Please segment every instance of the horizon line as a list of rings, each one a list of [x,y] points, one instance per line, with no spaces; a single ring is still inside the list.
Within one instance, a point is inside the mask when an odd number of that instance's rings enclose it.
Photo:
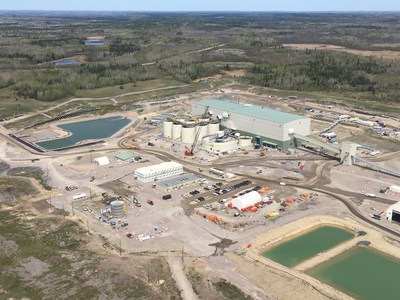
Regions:
[[[400,13],[400,10],[385,11],[383,10],[318,10],[320,11],[314,10],[87,10],[73,9],[69,10],[57,9],[0,9],[0,12],[104,12],[132,12],[141,13],[145,12],[148,13],[152,12],[165,13],[177,13],[200,12],[204,12],[211,13],[209,12],[222,13],[285,13]]]

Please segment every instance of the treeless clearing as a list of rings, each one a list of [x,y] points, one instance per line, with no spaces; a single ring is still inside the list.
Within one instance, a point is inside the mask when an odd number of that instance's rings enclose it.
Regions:
[[[313,50],[317,50],[336,51],[350,53],[356,55],[365,56],[369,56],[387,59],[400,59],[400,52],[385,50],[387,51],[377,51],[361,50],[349,49],[341,46],[320,44],[288,44],[288,46],[294,49],[301,50],[306,50],[308,49]]]

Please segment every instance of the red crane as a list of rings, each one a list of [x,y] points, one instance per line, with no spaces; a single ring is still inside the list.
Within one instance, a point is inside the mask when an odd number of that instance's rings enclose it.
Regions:
[[[196,133],[194,141],[190,149],[186,146],[185,147],[185,156],[193,156],[194,154],[194,150],[198,141],[200,134],[201,128],[200,126]],[[205,119],[207,117],[209,109],[209,106],[206,106],[206,108],[202,116],[202,119]]]

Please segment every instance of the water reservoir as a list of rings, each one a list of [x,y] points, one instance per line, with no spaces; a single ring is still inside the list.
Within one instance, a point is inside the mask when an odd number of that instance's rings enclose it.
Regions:
[[[79,64],[79,62],[73,59],[66,59],[64,60],[59,61],[55,62],[54,61],[54,65],[59,66],[72,65]]]
[[[98,119],[92,120],[65,124],[57,126],[71,133],[68,137],[36,143],[38,145],[44,148],[49,150],[67,147],[77,144],[79,142],[86,140],[95,140],[107,138],[113,135],[131,122],[132,120],[121,117],[112,117],[108,118]]]
[[[354,234],[344,229],[332,226],[322,226],[292,239],[277,245],[264,252],[262,255],[285,266],[291,267],[300,263],[320,253],[330,249],[345,241],[354,237]]]
[[[357,299],[373,300],[392,299],[400,299],[400,286],[398,283],[400,276],[400,261],[392,257],[366,247],[356,247],[308,271],[308,274],[332,286]]]

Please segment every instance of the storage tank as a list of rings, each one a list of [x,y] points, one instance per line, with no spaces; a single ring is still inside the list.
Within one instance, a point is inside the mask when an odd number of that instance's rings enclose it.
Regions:
[[[214,123],[209,123],[208,126],[208,135],[214,135],[218,133],[219,129],[219,123],[217,122],[212,122]]]
[[[224,135],[224,131],[222,130],[217,132],[217,137],[223,137]]]
[[[111,213],[113,217],[118,218],[124,218],[125,214],[125,205],[123,201],[117,200],[110,203],[111,207]]]
[[[239,147],[248,147],[252,145],[252,138],[248,136],[243,136],[239,137],[238,141]]]
[[[164,121],[163,126],[163,136],[167,138],[171,138],[172,136],[172,128],[173,122],[171,121]]]
[[[173,124],[172,127],[172,139],[175,140],[180,139],[181,137],[182,125],[180,124]]]
[[[196,131],[195,127],[184,127],[186,126],[182,127],[182,137],[181,139],[183,143],[191,144],[194,142]]]
[[[201,141],[207,134],[208,136],[208,125],[206,124],[199,124],[201,125],[196,126],[196,133],[199,132],[198,134],[199,136],[198,135],[198,140]]]

